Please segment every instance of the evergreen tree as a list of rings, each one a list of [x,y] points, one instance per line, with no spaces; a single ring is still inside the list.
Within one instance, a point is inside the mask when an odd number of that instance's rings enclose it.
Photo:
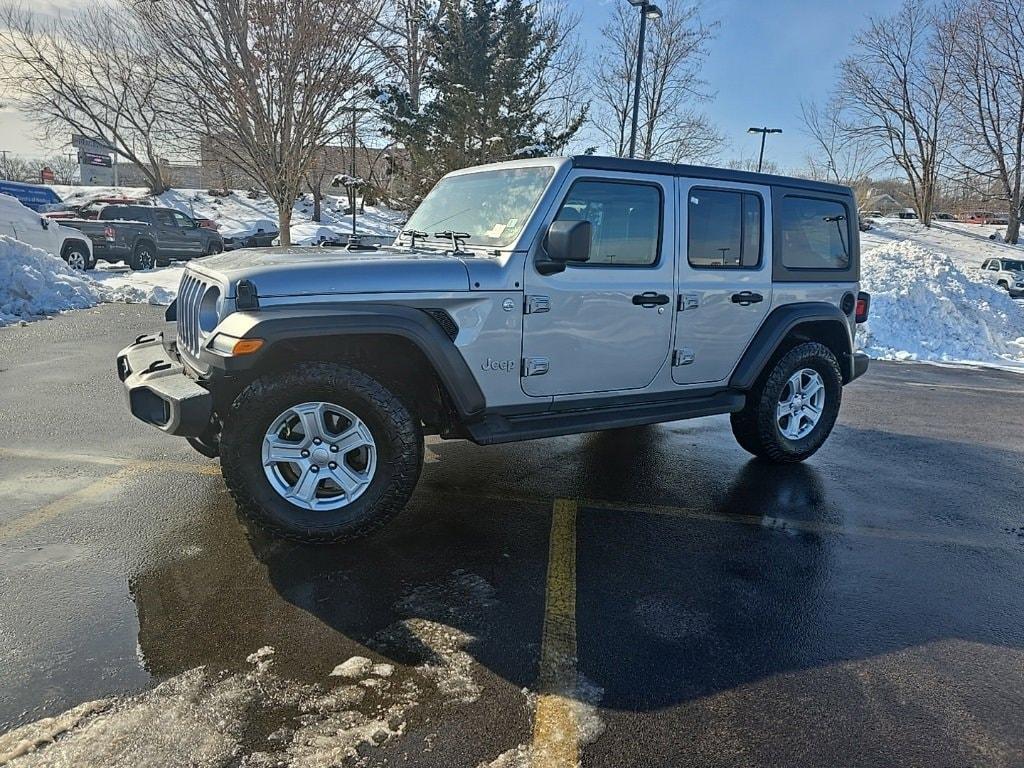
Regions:
[[[417,197],[425,193],[442,175],[459,168],[491,162],[558,153],[581,127],[587,112],[582,107],[563,130],[553,130],[545,101],[549,88],[548,71],[561,39],[555,26],[538,18],[537,4],[528,0],[468,0],[451,4],[430,31],[437,55],[425,78],[426,89],[420,111],[413,111],[409,96],[394,86],[380,91],[377,98],[387,135],[405,144],[411,160],[410,186]]]

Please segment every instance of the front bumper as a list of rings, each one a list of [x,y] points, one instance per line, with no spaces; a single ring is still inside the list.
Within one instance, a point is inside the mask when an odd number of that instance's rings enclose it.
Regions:
[[[163,334],[139,336],[134,343],[119,352],[117,358],[117,373],[124,385],[131,413],[137,418],[170,434],[188,437],[199,437],[208,431],[213,408],[213,400],[210,392],[187,375],[173,345],[164,346]]]

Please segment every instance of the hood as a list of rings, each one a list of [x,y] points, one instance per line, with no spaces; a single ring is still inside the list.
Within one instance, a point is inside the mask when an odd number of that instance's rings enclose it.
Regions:
[[[190,270],[230,285],[228,296],[233,296],[237,282],[244,279],[252,281],[260,297],[365,293],[469,291],[469,275],[466,265],[460,258],[442,253],[389,248],[374,251],[350,252],[343,249],[307,247],[238,250],[194,260],[188,265]]]

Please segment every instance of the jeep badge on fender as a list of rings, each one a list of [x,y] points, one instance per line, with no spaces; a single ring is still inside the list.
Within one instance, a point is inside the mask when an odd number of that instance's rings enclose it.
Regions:
[[[847,187],[801,179],[655,162],[587,156],[531,159],[461,170],[444,177],[416,209],[396,242],[380,249],[249,249],[189,262],[168,318],[177,321],[176,338],[143,335],[118,355],[117,367],[134,416],[170,434],[183,436],[202,454],[220,458],[225,481],[243,514],[276,534],[305,541],[340,541],[370,534],[400,512],[417,484],[427,433],[487,445],[728,413],[736,440],[749,452],[775,462],[801,462],[822,447],[838,416],[843,388],[867,370],[867,357],[854,351],[854,326],[867,318],[870,296],[859,292],[859,238],[856,201]]]

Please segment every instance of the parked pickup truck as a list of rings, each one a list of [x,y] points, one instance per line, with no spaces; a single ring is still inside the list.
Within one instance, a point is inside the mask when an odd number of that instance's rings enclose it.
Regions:
[[[224,480],[243,514],[279,535],[309,541],[347,540],[377,530],[406,504],[421,472],[425,433],[492,444],[636,426],[718,414],[728,415],[740,447],[774,462],[802,462],[821,448],[837,420],[844,387],[866,372],[869,359],[854,350],[854,329],[868,317],[870,296],[861,292],[856,202],[850,188],[814,181],[686,165],[586,156],[524,160],[458,171],[443,178],[417,208],[401,236],[390,247],[259,249],[228,253],[189,264],[167,319],[177,321],[176,339],[144,334],[119,353],[116,366],[134,416],[170,434],[184,436],[201,454],[220,457]]]
[[[216,231],[200,226],[189,216],[174,209],[143,205],[108,205],[100,209],[97,220],[69,219],[61,221],[63,225],[73,227],[87,235],[92,243],[95,258],[111,262],[122,261],[135,270],[164,266],[174,259],[186,259],[223,252],[224,248],[223,238]]]

